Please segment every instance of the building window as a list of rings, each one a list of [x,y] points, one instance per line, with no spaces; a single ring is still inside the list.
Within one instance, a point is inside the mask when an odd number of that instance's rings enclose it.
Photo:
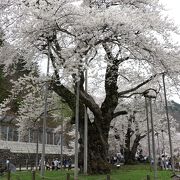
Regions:
[[[7,127],[5,126],[1,126],[1,139],[3,140],[7,140]]]

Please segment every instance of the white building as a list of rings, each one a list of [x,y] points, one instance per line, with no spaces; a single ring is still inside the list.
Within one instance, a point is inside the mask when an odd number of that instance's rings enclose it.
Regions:
[[[42,147],[42,129],[40,128],[38,133],[37,134],[37,130],[30,129],[25,137],[20,137],[20,134],[16,125],[16,121],[14,117],[10,116],[0,116],[0,150],[10,150],[10,152],[15,153],[31,153],[36,154],[37,140],[38,139],[39,148],[38,152],[41,153]],[[60,145],[61,140],[60,140],[62,135],[59,133],[54,133],[54,129],[52,128],[47,128],[46,137],[46,154],[52,154],[58,155],[56,154],[61,154],[61,147],[60,149],[61,143]],[[73,149],[69,149],[68,150],[66,146],[63,146],[63,154],[71,155],[75,152],[74,151]]]

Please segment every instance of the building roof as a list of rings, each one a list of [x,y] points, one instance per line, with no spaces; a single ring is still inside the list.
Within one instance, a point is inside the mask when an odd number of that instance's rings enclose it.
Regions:
[[[6,141],[0,140],[0,149],[5,150],[10,150],[10,152],[15,153],[36,153],[36,143],[19,142],[13,141]],[[46,154],[59,154],[61,153],[61,149],[59,145],[52,145],[46,144]],[[63,154],[69,155],[73,155],[74,153],[74,149],[69,149],[65,146],[63,146]],[[39,144],[39,153],[43,152],[42,151],[42,144]],[[73,148],[74,146],[74,141],[72,144]]]

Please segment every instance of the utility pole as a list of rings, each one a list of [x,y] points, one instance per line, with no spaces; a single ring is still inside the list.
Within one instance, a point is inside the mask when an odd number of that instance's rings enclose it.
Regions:
[[[37,137],[36,142],[36,172],[38,169],[38,160],[39,156],[38,158],[39,154],[39,125],[36,129],[36,139]]]
[[[47,105],[48,89],[48,84],[47,80],[45,84],[45,88],[44,103],[45,103],[44,107],[44,111],[43,126],[43,131],[42,144],[42,148],[41,163],[41,176],[44,177],[45,169],[45,151],[46,135],[46,129],[47,113]],[[50,55],[50,43],[48,38],[48,56],[47,69],[47,73],[46,75],[48,79],[49,76],[49,71]]]
[[[152,113],[152,98],[154,97],[150,96],[149,97],[150,112],[151,122],[152,136],[152,143],[153,155],[154,165],[153,163],[154,167],[153,165],[154,169],[154,180],[157,180],[157,163],[156,156],[155,145],[154,130],[153,116]]]
[[[165,74],[162,75],[163,83],[164,92],[165,106],[166,113],[168,128],[168,133],[169,139],[170,153],[171,157],[172,171],[175,172],[174,165],[173,151],[172,142],[171,136],[170,123],[168,110],[167,99],[166,91],[165,80]]]
[[[157,137],[158,147],[158,151],[159,159],[161,157],[160,152],[159,139],[159,133],[157,132],[155,134]]]
[[[88,163],[88,117],[87,112],[87,108],[85,105],[85,109],[84,124],[84,174],[87,175]],[[87,80],[88,76],[87,75],[88,73],[86,68],[85,73],[85,91],[87,94],[87,89],[88,79]]]
[[[162,139],[163,151],[162,152],[165,157],[165,150],[164,137],[164,133],[163,135],[164,130],[161,130],[162,134]]]
[[[63,136],[64,127],[63,126],[64,126],[64,122],[63,122],[64,121],[64,116],[63,116],[63,108],[61,103],[61,118],[62,118],[62,122],[61,122],[61,171],[63,166],[63,138],[65,138]],[[61,102],[62,103],[62,102]]]
[[[149,132],[150,134],[149,125],[149,114],[148,107],[147,96],[145,95],[144,94],[145,98],[145,103],[146,111],[147,125],[147,133],[148,137],[147,135],[148,139],[148,148],[149,154],[150,168],[151,166],[151,151],[150,140],[150,136]]]
[[[75,125],[75,163],[74,176],[74,180],[78,180],[78,137],[79,121],[79,93],[80,89],[78,88],[80,88],[80,84],[79,79],[77,79],[76,86],[76,110]],[[79,78],[78,76],[77,78]],[[78,74],[79,76],[79,73]]]
[[[149,101],[150,114],[150,118],[152,137],[152,143],[153,157],[154,163],[153,161],[154,176],[154,180],[157,180],[157,162],[156,157],[155,144],[154,129],[153,115],[152,108],[152,98],[156,98],[156,94],[153,94],[157,92],[153,91],[152,92],[148,90],[149,91],[145,91],[144,94],[144,95],[146,99],[145,98],[146,108],[147,124],[147,129],[149,125],[148,119],[149,121],[148,116],[149,114],[148,110],[147,101],[147,97]],[[150,145],[150,140],[149,141],[148,143],[150,147]],[[149,140],[150,138],[149,136]],[[149,147],[149,149],[151,148]],[[150,154],[150,151],[149,152]]]

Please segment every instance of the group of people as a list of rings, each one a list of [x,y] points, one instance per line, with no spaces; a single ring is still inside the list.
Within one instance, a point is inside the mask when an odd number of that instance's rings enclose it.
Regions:
[[[124,157],[121,153],[117,153],[117,154],[113,156],[109,156],[111,157],[107,159],[109,163],[114,165],[122,163],[124,163]]]
[[[159,157],[158,160],[158,164],[161,169],[166,169],[164,170],[172,169],[172,166],[171,157],[163,156],[161,157]]]
[[[49,160],[46,162],[45,163],[46,170],[57,170],[62,168],[66,169],[67,167],[69,171],[70,170],[72,166],[72,159],[70,158],[63,158],[62,163],[61,163],[60,159],[59,161],[57,157],[56,159],[54,159],[51,161]],[[41,159],[39,163],[39,169],[41,166]]]

